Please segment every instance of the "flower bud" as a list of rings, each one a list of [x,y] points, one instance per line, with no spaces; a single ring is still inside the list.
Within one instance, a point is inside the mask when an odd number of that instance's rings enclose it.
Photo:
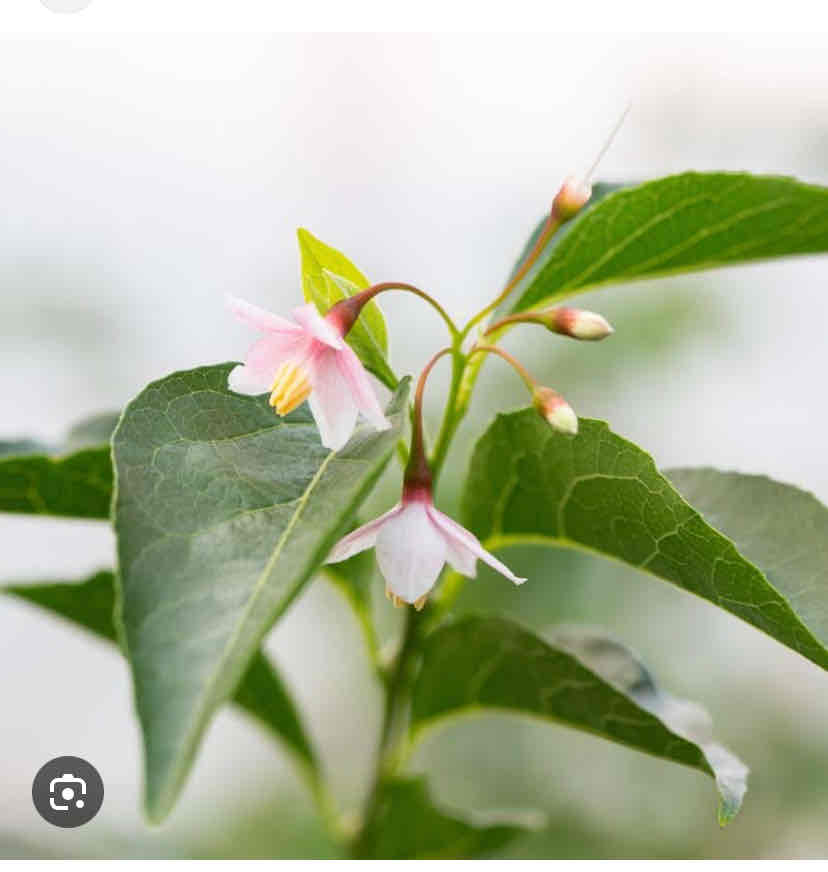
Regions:
[[[538,385],[533,392],[533,403],[536,409],[546,420],[553,429],[567,435],[576,436],[578,431],[578,420],[574,411],[562,396],[550,388]]]
[[[553,200],[552,212],[562,223],[574,217],[589,200],[593,191],[589,184],[579,182],[573,177],[569,177],[563,184]]]
[[[539,320],[551,331],[580,340],[593,341],[601,340],[612,334],[615,330],[604,317],[591,311],[565,307],[547,309],[540,313]]]

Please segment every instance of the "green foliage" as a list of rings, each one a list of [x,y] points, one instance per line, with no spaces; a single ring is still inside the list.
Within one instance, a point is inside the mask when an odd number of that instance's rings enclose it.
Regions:
[[[434,807],[424,778],[414,778],[389,778],[380,784],[380,797],[376,813],[370,820],[362,838],[360,856],[364,859],[455,859],[482,857],[490,855],[527,829],[527,821],[513,821],[508,816],[475,814],[461,816]]]
[[[91,519],[108,519],[110,514],[112,479],[109,437],[117,421],[117,414],[107,413],[82,421],[71,429],[63,445],[53,447],[26,440],[0,443],[0,512],[8,512]]]
[[[169,811],[183,783],[204,730],[217,707],[232,694],[262,638],[317,569],[384,467],[399,435],[408,385],[402,384],[388,411],[393,428],[379,433],[362,427],[343,450],[332,454],[322,446],[306,405],[284,418],[276,417],[264,397],[245,397],[228,391],[227,379],[232,363],[177,373],[150,385],[128,406],[112,439],[116,474],[115,520],[120,568],[119,617],[123,643],[133,674],[137,709],[144,737],[147,813],[158,821]]]
[[[653,181],[613,193],[577,218],[572,227],[514,305],[513,311],[522,311],[605,284],[749,262],[762,259],[828,251],[828,189],[780,177],[753,176],[741,173],[702,173],[690,172]]]
[[[288,691],[261,649],[262,639],[321,566],[335,540],[355,523],[355,514],[388,462],[407,416],[408,379],[399,384],[389,365],[387,329],[378,305],[368,303],[347,338],[364,365],[396,393],[387,411],[393,427],[381,433],[364,424],[341,452],[323,448],[307,405],[279,419],[263,397],[240,396],[226,389],[231,363],[176,373],[149,385],[119,417],[109,413],[80,423],[57,448],[22,440],[0,443],[0,511],[108,520],[113,510],[120,573],[101,572],[82,583],[13,586],[4,590],[121,645],[131,669],[144,746],[147,813],[159,822],[173,806],[214,712],[230,699],[279,737],[302,764],[333,837],[342,835],[332,818],[316,760]],[[555,432],[531,409],[498,416],[476,446],[463,498],[464,522],[492,550],[523,544],[583,550],[644,570],[731,612],[822,667],[828,669],[828,510],[807,492],[763,478],[705,469],[658,472],[650,456],[597,421],[584,420],[574,440]],[[386,696],[377,772],[364,822],[352,845],[365,858],[446,858],[490,855],[526,829],[521,822],[450,812],[433,804],[424,779],[400,774],[406,742],[445,719],[486,710],[507,711],[561,723],[712,775],[717,783],[723,825],[737,813],[746,788],[747,767],[713,739],[709,716],[699,706],[662,692],[634,653],[598,632],[569,629],[544,638],[500,617],[445,618],[462,579],[454,573],[435,609],[407,615],[397,655],[389,660],[378,643],[370,605],[375,556],[366,551],[325,570],[356,610]],[[453,336],[453,376],[434,456],[435,477],[470,400],[482,356],[470,360],[463,339],[498,301],[502,312],[524,310],[602,285],[789,255],[828,252],[828,190],[783,178],[721,173],[688,173],[622,189],[598,185],[588,206],[560,230],[508,300],[498,298]],[[321,312],[370,285],[346,256],[299,229],[303,293]],[[638,345],[654,342],[640,321]],[[539,225],[518,262],[522,263],[541,229]]]
[[[298,235],[301,258],[302,284],[305,299],[314,303],[323,315],[333,304],[370,286],[368,279],[340,252],[317,239],[307,230],[299,228]],[[348,334],[347,340],[366,368],[391,389],[396,389],[398,380],[387,363],[388,341],[384,318],[376,301],[371,301],[363,307],[360,316]]]
[[[581,419],[579,435],[573,439],[555,432],[531,409],[498,416],[476,446],[462,504],[466,525],[491,547],[528,543],[578,547],[622,561],[671,582],[734,614],[821,666],[828,669],[828,651],[818,634],[821,625],[810,626],[798,613],[798,603],[789,601],[731,542],[702,518],[657,470],[650,456],[632,443],[614,434],[603,422]]]
[[[115,643],[117,638],[113,621],[114,603],[114,574],[110,571],[100,571],[82,582],[55,582],[39,584],[10,585],[0,589],[6,593],[36,605],[82,627],[95,635]]]
[[[299,716],[284,684],[265,654],[258,652],[253,658],[239,685],[233,698],[234,703],[260,722],[286,745],[304,765],[311,780],[315,783],[319,776],[315,756],[303,730]],[[115,586],[114,573],[102,570],[83,582],[13,585],[0,589],[6,593],[38,606],[71,622],[108,641],[117,642],[117,635],[113,617],[115,602]]]
[[[762,476],[723,472],[710,468],[666,470],[665,474],[688,501],[703,514],[710,523],[729,537],[741,553],[761,569],[770,584],[780,591],[823,645],[828,646],[828,508],[807,491]]]
[[[745,789],[746,769],[731,753],[711,740],[709,720],[701,708],[661,693],[648,672],[629,651],[615,641],[590,633],[569,632],[552,645],[517,625],[503,619],[469,617],[439,628],[425,642],[423,664],[413,691],[412,721],[415,731],[448,717],[488,710],[510,711],[536,716],[587,731],[659,757],[694,767],[715,776],[720,797],[719,820],[724,825],[738,812]]]

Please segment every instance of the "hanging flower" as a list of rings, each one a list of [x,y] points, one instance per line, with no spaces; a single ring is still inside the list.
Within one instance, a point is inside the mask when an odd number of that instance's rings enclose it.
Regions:
[[[474,578],[476,573],[476,562],[479,558],[517,585],[527,580],[517,576],[485,549],[474,535],[435,507],[429,488],[404,488],[402,500],[394,508],[344,537],[334,548],[327,559],[328,563],[340,562],[368,548],[375,547],[378,564],[386,583],[386,592],[396,605],[410,603],[420,610],[446,562],[461,574]]]
[[[270,391],[270,403],[279,415],[286,415],[307,399],[324,445],[333,451],[342,448],[353,433],[359,411],[378,430],[388,429],[390,425],[382,410],[361,362],[343,339],[350,324],[341,318],[320,316],[313,304],[306,304],[293,310],[294,321],[283,318],[228,294],[227,306],[239,319],[265,334],[248,352],[245,363],[234,368],[228,377],[228,387],[235,392],[255,396]]]
[[[429,373],[439,358],[449,353],[452,349],[444,349],[433,356],[420,375],[415,392],[410,453],[403,479],[402,497],[400,503],[388,512],[347,535],[335,545],[327,559],[328,564],[339,562],[371,547],[375,547],[379,566],[386,582],[386,593],[395,605],[412,604],[419,610],[423,608],[428,594],[436,582],[444,564],[448,563],[461,574],[471,577],[476,575],[476,562],[479,558],[518,585],[527,580],[516,576],[506,566],[485,550],[474,535],[434,507],[432,493],[432,473],[425,453],[422,413],[424,387]]]

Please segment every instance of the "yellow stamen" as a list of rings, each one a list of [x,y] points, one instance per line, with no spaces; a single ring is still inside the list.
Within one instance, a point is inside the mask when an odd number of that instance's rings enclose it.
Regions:
[[[293,362],[285,361],[279,368],[276,373],[269,402],[279,415],[286,415],[304,402],[311,392],[311,386],[307,369]]]
[[[414,606],[417,611],[421,611],[424,607],[426,603],[427,599],[427,593],[419,598],[414,602]]]
[[[394,606],[398,608],[404,606],[406,603],[402,599],[392,592],[391,588],[386,584],[385,591],[386,598],[393,603]]]

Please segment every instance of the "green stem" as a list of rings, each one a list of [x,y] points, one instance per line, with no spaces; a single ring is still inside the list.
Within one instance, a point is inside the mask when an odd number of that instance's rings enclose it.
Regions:
[[[446,458],[453,437],[460,422],[460,418],[456,414],[456,402],[467,360],[460,350],[459,340],[452,346],[452,374],[448,400],[446,404],[440,428],[435,444],[431,459],[432,479],[436,482]]]
[[[388,679],[378,752],[372,787],[365,808],[362,824],[351,846],[351,854],[354,859],[366,858],[369,853],[370,824],[375,816],[382,797],[382,790],[385,779],[394,772],[401,742],[395,742],[407,703],[408,694],[414,675],[414,663],[418,649],[419,637],[424,615],[412,608],[405,608],[405,623],[401,644]]]
[[[403,759],[407,733],[403,725],[414,675],[420,638],[425,628],[441,617],[454,601],[462,586],[462,578],[452,571],[445,576],[450,589],[433,605],[427,605],[422,613],[408,607],[399,650],[387,673],[386,695],[374,778],[359,831],[351,843],[351,857],[364,859],[370,851],[370,827],[378,809],[385,779],[394,773]],[[463,341],[471,329],[499,305],[519,283],[536,261],[551,237],[569,217],[561,217],[554,206],[539,238],[515,274],[495,300],[473,317],[462,330],[458,330],[447,314],[432,299],[428,299],[440,312],[452,335],[452,348],[442,350],[430,360],[421,377],[417,392],[421,413],[422,391],[428,373],[439,358],[449,352],[452,356],[452,374],[449,395],[429,465],[432,483],[436,482],[446,459],[453,438],[466,413],[479,371],[486,354],[475,351],[506,354],[489,346],[478,347],[466,355],[462,352]],[[493,343],[514,324],[506,323],[487,333],[487,339]],[[521,374],[529,386],[532,379],[524,369]],[[404,468],[412,457],[403,455]],[[386,287],[376,287],[372,292],[377,293]],[[415,438],[422,438],[422,432],[413,434]]]
[[[371,791],[366,803],[361,826],[351,845],[351,855],[355,858],[365,858],[369,852],[370,824],[376,814],[381,799],[384,780],[394,772],[401,756],[400,752],[405,743],[405,730],[399,728],[406,711],[422,629],[431,607],[427,606],[423,613],[406,607],[404,626],[399,650],[388,672],[379,746]],[[429,373],[438,360],[446,354],[451,354],[453,362],[452,379],[449,398],[430,467],[431,476],[434,481],[443,463],[456,426],[451,413],[454,408],[466,361],[459,349],[460,339],[458,334],[451,348],[442,349],[433,356],[422,372],[416,388],[413,441],[408,460],[423,451],[422,406],[425,383]],[[414,442],[420,446],[415,451]]]
[[[515,371],[519,374],[530,392],[533,393],[537,385],[536,381],[526,368],[513,356],[498,346],[477,343],[472,349],[468,356],[470,359],[473,355],[482,354],[494,354],[500,357],[512,366]]]

